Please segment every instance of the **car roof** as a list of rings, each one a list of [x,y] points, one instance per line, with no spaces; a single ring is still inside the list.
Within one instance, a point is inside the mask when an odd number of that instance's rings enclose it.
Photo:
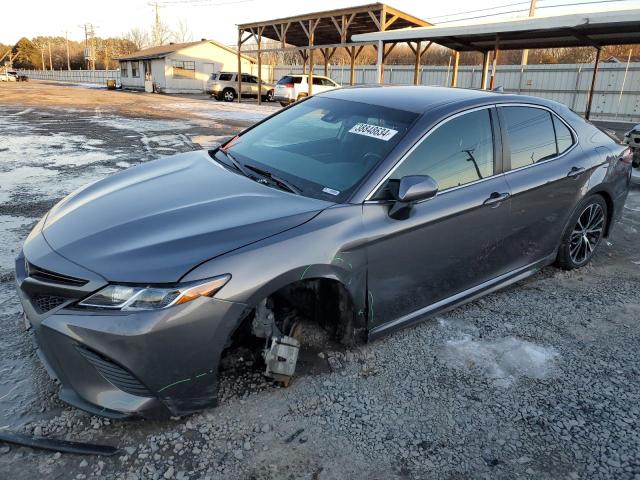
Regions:
[[[289,74],[283,75],[283,77],[307,77],[310,75],[306,74],[301,74],[291,73]],[[316,78],[329,78],[330,80],[330,77],[326,77],[328,76],[314,74],[313,76]]]
[[[542,98],[519,95],[511,95],[491,91],[459,88],[432,86],[388,86],[373,85],[342,88],[320,93],[316,96],[359,102],[421,114],[436,107],[450,104],[452,108],[479,105],[491,103],[518,102],[555,107],[556,103]]]

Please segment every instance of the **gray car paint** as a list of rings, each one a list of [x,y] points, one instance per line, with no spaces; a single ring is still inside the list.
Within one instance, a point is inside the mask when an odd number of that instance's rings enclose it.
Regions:
[[[421,112],[412,129],[362,183],[345,204],[331,204],[270,189],[216,166],[203,165],[204,153],[153,162],[120,177],[97,183],[53,209],[43,232],[36,228],[16,261],[16,277],[23,306],[45,353],[44,360],[62,381],[62,399],[105,416],[182,414],[214,403],[219,355],[232,331],[259,301],[288,284],[321,277],[341,283],[351,296],[356,320],[367,328],[371,338],[520,279],[552,261],[567,220],[582,198],[596,191],[608,198],[614,220],[620,216],[629,184],[631,165],[620,161],[623,146],[592,144],[595,128],[559,104],[534,98],[452,89],[418,87],[342,89],[321,95]],[[430,129],[449,116],[482,106],[491,107],[505,103],[527,103],[543,106],[559,114],[577,132],[579,148],[561,158],[445,192],[413,206],[407,220],[392,220],[387,213],[391,203],[365,200],[386,174]],[[211,299],[200,299],[184,305],[154,312],[81,312],[73,308],[73,299],[43,316],[35,314],[28,301],[33,289],[64,290],[60,285],[37,285],[24,271],[24,256],[39,267],[91,280],[74,294],[80,297],[106,284],[124,278],[151,283],[167,280],[193,281],[230,273],[233,278]],[[79,344],[110,358],[147,386],[154,398],[140,398],[117,390],[79,357],[73,346]],[[205,206],[225,205],[220,199],[233,195],[241,205],[234,217]],[[511,197],[496,207],[483,205],[490,193],[508,188]],[[169,218],[186,233],[184,242],[174,226],[166,233],[154,221]],[[583,165],[586,172],[568,182],[566,175],[573,165]],[[152,205],[135,206],[139,216],[128,216],[126,207],[152,199]],[[270,200],[272,210],[259,207],[255,197]],[[179,216],[165,216],[174,209],[190,220],[180,223]],[[72,246],[89,248],[92,254],[78,253]],[[115,200],[123,212],[111,212]],[[169,267],[158,266],[169,256]],[[178,188],[181,195],[172,195],[171,188]],[[176,186],[178,177],[187,187]],[[153,225],[149,233],[141,225]]]
[[[190,269],[199,263],[255,241],[297,226],[307,221],[331,203],[293,194],[266,186],[229,170],[211,159],[206,151],[194,151],[147,163],[124,171],[93,184],[62,201],[49,214],[43,230],[44,237],[54,250],[77,264],[85,265],[111,281],[169,283],[176,282]]]

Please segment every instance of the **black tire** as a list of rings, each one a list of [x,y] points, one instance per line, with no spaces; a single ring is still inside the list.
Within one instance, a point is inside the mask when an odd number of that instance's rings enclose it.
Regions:
[[[223,100],[227,102],[233,102],[237,97],[235,90],[231,88],[227,88],[223,90],[222,95],[221,95]]]
[[[558,267],[567,270],[583,267],[591,260],[602,240],[608,223],[609,215],[607,204],[602,196],[595,194],[586,198],[575,211],[564,230],[556,261]]]
[[[287,102],[279,102],[282,107],[285,107],[289,105],[289,103]]]
[[[274,102],[275,100],[274,96],[274,92],[273,90],[269,90],[266,95],[263,96],[262,101],[269,102]]]

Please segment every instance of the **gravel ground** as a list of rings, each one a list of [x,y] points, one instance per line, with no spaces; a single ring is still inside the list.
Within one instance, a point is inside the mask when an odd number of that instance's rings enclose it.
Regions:
[[[218,407],[187,417],[164,422],[104,420],[62,405],[54,397],[55,389],[40,367],[21,323],[9,271],[0,255],[0,268],[6,268],[5,281],[0,283],[0,402],[2,426],[32,434],[118,445],[123,453],[107,458],[55,454],[0,444],[0,478],[106,479],[239,478],[264,479],[423,478],[640,479],[640,303],[638,297],[640,282],[640,191],[636,186],[630,194],[622,220],[589,267],[567,273],[550,267],[524,281],[411,328],[349,350],[322,350],[313,353],[315,360],[287,390],[277,387],[252,368],[246,357],[235,357],[231,369],[223,372]],[[142,161],[166,153],[151,141],[145,151],[141,139],[162,135],[184,135],[183,143],[173,145],[175,151],[200,147],[193,137],[229,134],[191,119],[186,129],[177,124],[155,125],[156,130],[144,130],[127,111],[109,111],[118,125],[128,125],[110,139],[111,126],[99,123],[80,134],[105,143],[92,145],[105,153],[120,148],[117,158],[97,160],[54,178],[62,180],[43,185],[44,176],[28,178],[15,174],[15,181],[5,189],[5,173],[0,183],[0,214],[8,217],[13,234],[2,233],[6,250],[15,251],[31,224],[63,191],[62,182],[107,174],[136,152]],[[52,128],[38,121],[51,110],[36,106],[27,116],[18,134],[31,136],[34,151],[44,155],[50,147],[48,136],[79,133],[65,128],[68,120],[81,117],[88,126],[95,113],[89,106],[72,113],[57,109]],[[15,157],[3,151],[0,143],[0,169],[13,173]],[[0,107],[19,113],[25,108],[18,98]],[[0,139],[12,138],[16,132],[0,120]],[[23,193],[21,180],[34,187],[35,195]],[[46,160],[53,168],[64,161],[55,157]],[[163,97],[168,118],[171,112],[170,97]],[[78,153],[78,146],[71,146],[62,157]],[[206,100],[198,108],[206,112]]]

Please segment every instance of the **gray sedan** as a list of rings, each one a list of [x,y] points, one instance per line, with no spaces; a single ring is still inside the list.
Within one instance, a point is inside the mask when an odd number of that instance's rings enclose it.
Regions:
[[[347,344],[371,339],[515,282],[552,263],[568,270],[586,265],[621,215],[629,185],[632,159],[628,149],[560,104],[536,98],[469,90],[427,87],[373,87],[335,90],[311,97],[282,110],[214,150],[190,152],[137,166],[76,191],[56,205],[33,229],[16,261],[16,278],[27,326],[33,330],[46,368],[61,383],[60,398],[87,411],[112,417],[181,415],[215,404],[220,358],[238,341],[259,346],[266,375],[286,384],[295,373],[298,350],[305,347],[304,322],[316,322],[333,337]]]

